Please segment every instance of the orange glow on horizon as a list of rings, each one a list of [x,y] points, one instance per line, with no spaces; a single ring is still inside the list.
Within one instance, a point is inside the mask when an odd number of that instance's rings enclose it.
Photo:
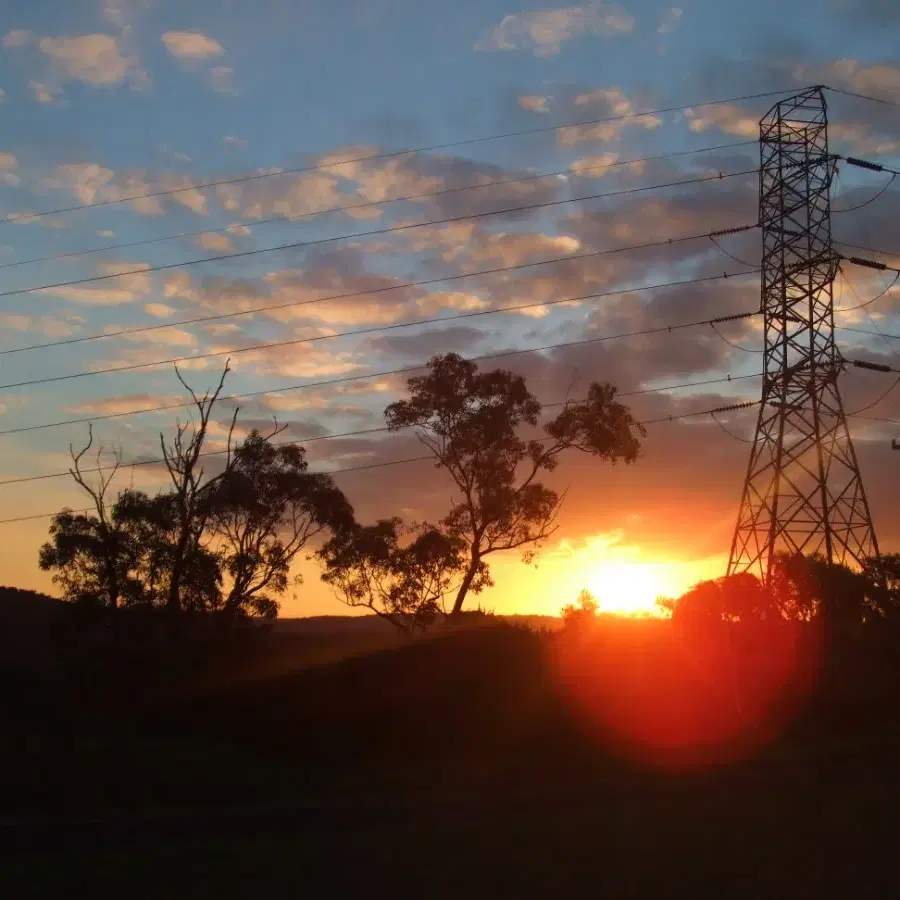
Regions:
[[[587,579],[586,587],[599,603],[599,612],[630,616],[659,615],[659,609],[656,602],[658,597],[667,595],[667,588],[664,564],[655,564],[628,562],[599,563]]]

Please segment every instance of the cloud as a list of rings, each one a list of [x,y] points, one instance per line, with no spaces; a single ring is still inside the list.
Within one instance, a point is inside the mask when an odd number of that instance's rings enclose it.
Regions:
[[[385,335],[371,340],[368,344],[378,352],[385,355],[397,355],[418,360],[424,360],[436,354],[452,352],[467,353],[486,337],[479,329],[466,326],[451,326],[424,332]]]
[[[693,109],[686,110],[685,115],[689,121],[689,127],[691,131],[700,133],[712,130],[717,130],[732,135],[744,138],[754,139],[758,137],[760,116],[755,113],[751,113],[739,106],[732,104],[723,104],[717,106],[705,107],[700,111]]]
[[[230,240],[224,234],[213,232],[206,232],[194,238],[194,243],[203,248],[212,252],[226,253],[233,251],[233,246]]]
[[[91,284],[75,285],[43,289],[39,292],[60,297],[74,303],[91,306],[113,306],[136,302],[151,291],[151,274],[145,270],[150,268],[149,263],[115,260],[103,261],[97,265],[97,274],[106,279]],[[118,277],[108,278],[121,272],[128,272]]]
[[[162,34],[161,39],[169,53],[177,58],[185,60],[204,60],[224,54],[224,48],[217,40],[197,31],[192,32],[182,31],[170,31]]]
[[[115,38],[105,34],[91,34],[78,37],[46,37],[41,39],[38,45],[40,50],[61,67],[70,78],[97,85],[117,85],[122,83],[137,60],[122,56]]]
[[[635,127],[647,130],[654,130],[662,125],[662,120],[654,114],[643,114],[636,112],[633,102],[619,87],[609,87],[575,95],[572,101],[573,108],[579,111],[579,115],[585,115],[581,110],[588,107],[592,117],[598,120],[608,119],[611,121],[598,121],[594,124],[588,124],[563,127],[557,130],[557,140],[560,147],[572,147],[581,143],[599,141],[610,142],[619,140],[626,128]]]
[[[147,180],[148,172],[140,169],[117,172],[104,166],[87,162],[57,164],[54,177],[42,181],[42,186],[70,191],[83,204],[89,205],[98,202],[127,201],[134,211],[146,216],[160,216],[165,210],[165,205],[180,205],[200,215],[208,214],[208,202],[206,196],[194,186],[192,180],[179,173],[165,173],[152,184]],[[144,196],[159,190],[172,192],[165,196]]]
[[[661,21],[657,31],[658,35],[662,35],[674,33],[680,26],[683,14],[683,9],[674,7],[664,10]]]
[[[174,315],[176,312],[175,308],[161,303],[149,303],[144,306],[144,310],[147,314],[157,318],[168,318]]]
[[[139,89],[147,86],[148,76],[141,66],[137,52],[131,52],[132,29],[122,23],[118,34],[94,33],[75,36],[42,36],[21,29],[8,32],[1,42],[5,48],[18,50],[30,54],[38,60],[43,73],[29,82],[39,102],[47,103],[60,93],[64,82],[73,81],[100,87],[115,87],[127,82],[134,88]]]
[[[541,10],[505,16],[499,24],[485,32],[474,48],[481,51],[506,50],[520,50],[530,52],[537,56],[548,56],[557,54],[565,42],[575,38],[587,36],[615,36],[629,33],[634,29],[635,20],[619,5],[600,2],[594,2],[587,5]]]
[[[550,99],[549,97],[540,95],[523,95],[518,98],[518,103],[521,108],[534,112],[548,113],[550,111],[547,104]]]
[[[80,330],[84,323],[83,317],[75,315],[69,315],[61,317],[43,316],[30,316],[22,314],[2,314],[0,318],[0,327],[21,331],[26,331],[40,334],[48,337],[61,338],[71,336]]]
[[[32,39],[31,33],[23,29],[13,29],[8,32],[0,42],[4,48],[22,47],[29,43]]]
[[[7,170],[16,168],[18,163],[16,158],[12,153],[6,152],[0,152],[0,169],[3,169]]]
[[[97,415],[116,414],[133,410],[145,410],[155,408],[159,406],[170,405],[182,402],[183,398],[178,396],[141,393],[89,401],[67,408],[66,412],[73,414]]]
[[[29,86],[39,103],[46,104],[52,103],[58,91],[55,91],[46,84],[31,80]]]

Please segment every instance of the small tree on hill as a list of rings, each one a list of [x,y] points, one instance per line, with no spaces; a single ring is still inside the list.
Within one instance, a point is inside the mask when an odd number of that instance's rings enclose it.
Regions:
[[[634,462],[639,450],[638,434],[644,434],[626,407],[615,400],[616,389],[608,384],[591,383],[585,402],[567,402],[557,417],[543,426],[544,438],[527,440],[519,436],[519,428],[536,427],[542,408],[538,400],[529,392],[522,377],[505,370],[480,372],[475,364],[451,353],[431,359],[428,374],[408,380],[410,398],[389,405],[384,414],[390,431],[414,426],[439,467],[448,472],[458,492],[442,525],[447,534],[465,545],[465,566],[450,614],[460,613],[468,595],[487,583],[487,557],[498,552],[524,548],[526,560],[533,556],[536,548],[553,533],[562,498],[539,481],[540,474],[555,470],[560,454],[572,448],[612,462]]]
[[[577,598],[575,604],[567,604],[560,612],[564,628],[571,630],[578,630],[588,627],[596,622],[600,604],[589,590],[583,588]]]

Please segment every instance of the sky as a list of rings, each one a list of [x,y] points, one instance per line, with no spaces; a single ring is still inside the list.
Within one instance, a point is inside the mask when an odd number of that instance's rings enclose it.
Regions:
[[[307,448],[311,469],[329,471],[422,455],[414,434],[360,433],[383,426],[383,408],[405,392],[405,370],[447,350],[470,356],[569,344],[479,363],[519,371],[542,402],[555,403],[594,380],[612,381],[639,420],[678,416],[759,397],[761,360],[758,319],[577,345],[573,342],[753,310],[760,303],[758,274],[735,277],[760,263],[759,232],[664,243],[757,221],[758,122],[778,96],[734,99],[820,84],[900,103],[900,6],[890,0],[728,3],[688,0],[678,7],[642,0],[553,7],[521,0],[459,0],[451,5],[409,0],[44,0],[6,0],[0,38],[0,477],[0,492],[2,518],[38,517],[0,525],[0,581],[53,592],[36,559],[54,511],[86,501],[65,473],[70,443],[82,447],[92,418],[96,441],[132,462],[153,458],[182,410],[133,412],[183,400],[170,359],[216,353],[179,364],[199,392],[215,384],[229,351],[280,341],[282,346],[233,352],[225,393],[256,395],[220,404],[210,449],[222,446],[235,404],[243,431],[277,420]],[[753,409],[650,424],[639,462],[619,468],[579,455],[566,459],[548,483],[569,491],[558,531],[532,570],[514,556],[494,562],[496,586],[478,601],[497,612],[555,613],[586,586],[603,600],[636,573],[670,595],[724,570],[755,418]],[[837,307],[869,306],[837,314],[837,342],[845,354],[898,365],[900,290],[875,271],[848,267],[834,288]],[[876,258],[897,266],[900,259],[900,187],[882,174],[842,166],[832,195],[836,238],[888,252]],[[435,521],[448,506],[450,487],[428,463],[410,463],[336,476],[363,521],[394,515]],[[900,510],[890,438],[900,434],[900,388],[866,412],[892,422],[854,418],[851,425],[882,549],[900,551]],[[895,166],[900,162],[900,109],[828,92],[831,150]],[[283,599],[286,616],[345,612],[306,560],[296,570],[304,580]],[[848,411],[871,404],[892,384],[881,373],[849,371],[841,382]],[[115,485],[156,492],[166,484],[159,467],[123,468]],[[395,328],[387,326],[512,307],[515,311]]]

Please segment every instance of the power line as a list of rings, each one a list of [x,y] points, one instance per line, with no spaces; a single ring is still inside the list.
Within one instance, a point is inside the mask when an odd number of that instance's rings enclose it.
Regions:
[[[617,397],[628,397],[667,392],[684,388],[703,387],[715,384],[732,383],[736,381],[761,377],[761,372],[750,375],[730,375],[726,377],[641,389],[617,393]],[[390,432],[388,427],[379,427],[325,435],[319,435],[272,442],[274,446],[293,444],[304,444]],[[71,473],[67,470],[58,472],[32,476],[23,476],[0,481],[0,487],[24,483],[55,479],[67,476]],[[93,470],[99,473],[162,464],[166,461],[162,457],[100,467]],[[224,455],[228,450],[217,450],[200,453],[198,459]],[[564,405],[561,403],[551,403],[543,406],[544,410]]]
[[[862,245],[855,244],[848,242],[834,239],[833,244],[864,251],[868,253],[890,256],[896,256],[900,255],[897,251],[877,249]]]
[[[635,113],[623,114],[550,126],[544,126],[395,151],[388,151],[343,159],[330,162],[275,171],[260,172],[231,178],[199,183],[185,187],[160,190],[87,204],[83,204],[35,213],[28,213],[7,217],[4,221],[11,223],[31,220],[43,217],[121,204],[143,199],[170,195],[219,186],[243,183],[283,175],[299,174],[331,169],[357,163],[388,159],[513,138],[616,122],[686,110],[772,97],[789,92],[787,90],[765,92],[724,99],[659,108]]]
[[[428,221],[404,224],[350,234],[311,240],[286,243],[270,247],[239,251],[187,261],[149,266],[119,272],[0,292],[0,298],[39,292],[49,292],[63,288],[88,284],[134,275],[145,275],[156,272],[185,268],[206,263],[250,257],[285,250],[321,246],[337,242],[390,234],[421,228],[486,218],[511,213],[526,212],[591,200],[628,195],[665,188],[716,181],[757,173],[756,169],[733,173],[721,174],[667,183],[544,202]]]
[[[865,100],[888,106],[896,107],[900,107],[900,103],[864,94],[824,85],[823,86],[824,89],[834,93]]]
[[[52,376],[12,383],[0,384],[0,391],[29,386],[60,382],[101,375],[141,370],[159,366],[200,359],[215,358],[254,351],[262,351],[283,347],[301,345],[324,339],[330,336],[313,336],[315,337],[271,342],[224,350],[147,362],[83,371],[56,376]],[[632,250],[658,246],[667,246],[709,236],[705,234],[671,239],[627,247],[598,251],[534,263],[525,263],[510,267],[505,267],[493,271],[508,271],[563,261],[570,261],[586,258],[592,258]],[[486,273],[470,273],[462,276],[452,276],[452,278],[469,277],[474,274],[488,274]],[[452,280],[448,278],[433,281]],[[376,293],[372,291],[360,293]],[[756,226],[741,226],[748,228]]]
[[[840,209],[831,210],[833,214],[850,212],[862,209],[872,204],[882,197],[892,185],[899,173],[892,171],[890,180],[874,195],[867,200],[856,205]]]
[[[870,299],[855,306],[835,308],[834,312],[846,313],[864,309],[878,301],[888,294],[900,279],[900,272],[896,273],[892,282],[880,292]],[[854,288],[854,295],[859,302],[860,298]],[[839,270],[843,276],[843,267],[839,267]],[[845,279],[848,285],[850,281]]]
[[[716,408],[675,415],[670,415],[642,421],[635,424],[642,426],[662,423],[679,421],[702,416],[748,408],[759,405],[760,401],[756,400],[716,407]],[[328,475],[333,477],[349,473],[376,469],[418,462],[433,461],[434,457],[430,454],[422,456],[354,466],[325,472],[309,473]],[[53,512],[5,519],[0,519],[0,525],[55,517],[58,512]],[[92,508],[86,508],[79,510],[69,510],[75,513],[84,513],[91,512]],[[561,403],[547,404],[544,408],[564,405]]]
[[[255,227],[280,222],[291,224],[298,220],[387,204],[432,198],[491,187],[516,184],[566,175],[575,177],[583,172],[591,172],[664,159],[693,155],[746,146],[756,143],[751,141],[741,141],[693,150],[671,152],[588,166],[579,166],[576,171],[570,167],[565,169],[509,179],[498,179],[465,186],[398,196],[381,200],[348,205],[342,205],[289,216],[282,215],[231,223],[226,226],[189,231],[160,237],[114,244],[101,247],[8,262],[0,264],[0,270],[25,265],[69,259],[93,254],[120,250],[209,234],[224,233],[240,227]]]
[[[600,299],[628,294],[716,281],[744,276],[753,272],[743,272],[677,281],[546,301],[472,312],[361,329],[329,335],[316,336],[307,340],[323,340],[356,335],[377,333],[426,324],[436,324],[478,317],[593,299]],[[139,408],[96,416],[0,430],[0,436],[50,428],[180,408],[190,406],[189,402],[178,403]],[[305,386],[301,384],[278,389],[271,389],[232,395],[221,399],[234,400],[288,392]],[[410,369],[396,370],[403,373]],[[380,373],[380,375],[397,374],[393,373]]]

